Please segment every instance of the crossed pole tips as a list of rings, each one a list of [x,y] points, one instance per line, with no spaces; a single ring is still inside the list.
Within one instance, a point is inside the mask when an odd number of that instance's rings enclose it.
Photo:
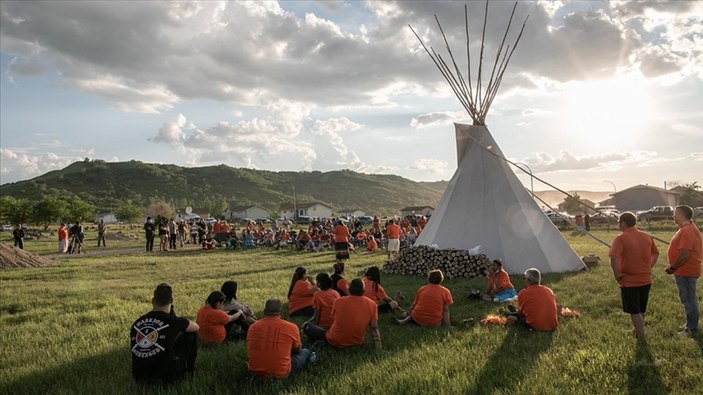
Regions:
[[[442,56],[436,52],[432,46],[428,48],[412,26],[408,25],[426,52],[434,63],[472,119],[474,125],[485,125],[485,119],[499,87],[510,60],[523,34],[529,15],[525,19],[512,47],[504,45],[511,28],[516,8],[518,3],[514,4],[501,42],[498,48],[488,82],[484,88],[482,84],[484,51],[488,11],[488,1],[486,1],[477,76],[474,89],[472,85],[470,40],[468,16],[468,6],[465,4],[465,26],[467,61],[467,78],[466,81],[455,59],[438,17],[434,15],[437,24],[444,41],[453,69],[449,66]]]

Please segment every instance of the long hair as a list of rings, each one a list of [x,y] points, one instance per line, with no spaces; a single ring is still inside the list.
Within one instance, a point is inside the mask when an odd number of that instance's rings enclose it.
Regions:
[[[291,295],[294,287],[294,286],[297,281],[302,279],[305,278],[306,274],[306,269],[302,267],[298,267],[293,274],[289,288],[288,295],[287,295],[289,299]]]
[[[225,295],[225,303],[229,303],[233,300],[237,300],[237,295],[236,297],[238,285],[237,282],[233,281],[227,281],[222,284],[221,288],[221,292]]]
[[[224,302],[225,298],[225,296],[222,292],[218,291],[213,291],[208,297],[206,301],[207,304],[214,309],[215,308],[217,303]]]
[[[373,283],[374,291],[378,291],[378,286],[381,282],[381,277],[379,268],[377,266],[373,266],[366,270],[365,277],[369,278]]]

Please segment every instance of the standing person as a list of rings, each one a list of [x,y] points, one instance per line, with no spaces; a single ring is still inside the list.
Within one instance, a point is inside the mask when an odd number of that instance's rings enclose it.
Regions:
[[[636,216],[630,212],[625,212],[619,216],[619,228],[621,232],[613,241],[609,254],[613,273],[616,281],[620,287],[623,312],[630,314],[634,332],[638,339],[645,340],[644,321],[652,279],[651,270],[656,263],[659,256],[659,252],[651,236],[636,227]]]
[[[340,220],[339,220],[333,231],[334,235],[335,247],[336,258],[338,262],[344,260],[349,259],[349,241],[350,233],[348,227]]]
[[[83,246],[84,234],[82,225],[77,221],[69,230],[69,234],[72,238],[70,250],[70,253],[75,254],[80,254],[83,250]]]
[[[281,318],[282,304],[279,299],[270,299],[265,303],[264,317],[249,327],[246,345],[248,360],[247,366],[250,373],[263,378],[286,378],[302,369],[308,362],[312,354],[311,350],[302,347],[299,329],[296,325]]]
[[[585,230],[590,232],[590,216],[588,212],[586,212],[584,218],[584,222]]]
[[[401,229],[399,225],[398,226],[392,218],[388,224],[386,228],[387,232],[388,244],[387,248],[388,254],[388,260],[389,260],[399,252],[400,246],[400,239]]]
[[[145,232],[146,242],[146,252],[153,252],[153,248],[156,228],[154,223],[152,217],[148,216],[144,225],[143,228]]]
[[[61,223],[61,225],[58,230],[58,243],[59,253],[66,253],[68,246],[68,233],[67,231],[64,223]]]
[[[160,240],[160,251],[168,251],[169,243],[169,237],[168,222],[164,217],[159,224],[158,229],[158,233]]]
[[[168,222],[169,242],[169,248],[175,250],[176,248],[178,233],[177,235],[178,228],[176,223],[174,219],[173,218]]]
[[[700,309],[696,291],[697,279],[701,276],[702,241],[701,234],[696,225],[692,222],[693,212],[692,207],[681,205],[675,208],[673,219],[679,227],[668,248],[668,260],[669,264],[666,269],[666,273],[674,275],[680,299],[686,313],[686,324],[679,333],[685,336],[696,335],[699,330]]]
[[[314,280],[311,276],[307,276],[306,268],[298,267],[293,274],[287,297],[289,302],[288,305],[289,314],[292,316],[313,316],[314,312],[313,303],[313,296],[319,289],[315,284]]]
[[[102,240],[103,247],[106,247],[105,240],[105,235],[107,228],[106,223],[105,225],[104,219],[101,218],[99,223],[97,227],[98,234],[97,241],[97,245],[99,248]]]
[[[14,246],[20,249],[23,249],[24,244],[23,240],[25,236],[25,232],[20,223],[18,223],[13,231],[13,234]]]
[[[180,245],[181,248],[183,248],[186,241],[187,226],[184,220],[180,220],[178,223],[178,228],[177,226],[178,234],[178,238]]]
[[[438,269],[428,272],[428,284],[421,287],[416,294],[414,301],[407,313],[407,317],[396,321],[400,324],[404,324],[410,322],[423,326],[438,326],[442,324],[451,329],[449,305],[453,304],[453,299],[451,293],[448,289],[441,285],[444,279],[442,271]]]
[[[130,337],[132,360],[132,377],[138,381],[150,381],[171,382],[187,374],[193,374],[197,352],[197,334],[199,327],[196,323],[184,318],[176,316],[173,310],[173,304],[172,289],[168,284],[162,283],[154,290],[152,302],[153,310],[135,321],[130,330]]]
[[[190,221],[189,226],[191,241],[190,239],[191,244],[197,244],[197,240],[198,232],[199,227],[198,226],[194,220]]]

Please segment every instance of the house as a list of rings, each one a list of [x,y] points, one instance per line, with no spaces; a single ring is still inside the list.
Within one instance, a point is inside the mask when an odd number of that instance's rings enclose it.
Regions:
[[[576,205],[570,202],[569,203],[563,202],[557,205],[557,210],[560,212],[568,212],[571,214],[583,214],[587,212],[594,215],[595,211],[587,208],[587,207],[595,207],[596,203],[588,199],[580,198],[579,201],[585,205],[580,204]],[[571,210],[567,209],[571,206]]]
[[[269,215],[269,210],[264,207],[257,205],[240,205],[238,206],[230,206],[224,211],[224,215],[227,220],[250,218],[248,219],[268,218],[270,214]]]
[[[430,206],[410,206],[401,209],[401,217],[416,215],[422,215],[428,217],[432,215],[434,208]]]
[[[614,204],[619,211],[631,211],[635,212],[641,210],[646,210],[655,206],[675,206],[678,204],[680,193],[672,190],[667,190],[662,188],[645,185],[637,185],[613,194]]]
[[[297,203],[295,206],[291,204],[281,206],[281,217],[294,218],[304,216],[323,218],[331,218],[333,208],[329,205],[319,202],[315,202],[311,203]],[[297,215],[295,215],[295,209],[297,209]]]
[[[113,224],[118,222],[118,221],[115,214],[113,213],[102,213],[98,215],[97,214],[95,221],[93,222],[98,223],[102,218],[105,224]]]
[[[355,217],[365,216],[367,214],[363,211],[358,209],[342,209],[344,210],[339,210],[339,214],[340,216]]]

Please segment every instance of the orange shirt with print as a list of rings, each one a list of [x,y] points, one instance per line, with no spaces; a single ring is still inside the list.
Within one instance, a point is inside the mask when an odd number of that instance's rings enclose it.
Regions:
[[[353,295],[338,299],[334,302],[332,313],[334,320],[330,329],[326,332],[325,336],[328,343],[338,348],[344,348],[363,344],[367,329],[372,321],[378,319],[378,312],[377,305],[371,300],[364,296],[356,296]]]
[[[557,305],[555,296],[551,289],[542,285],[530,285],[518,292],[518,297],[519,311],[523,314],[528,325],[534,329],[540,331],[553,331],[558,327]]]
[[[374,240],[370,240],[367,244],[367,250],[369,251],[373,251],[377,249],[378,247],[378,245],[375,239]]]
[[[196,318],[196,323],[199,325],[198,336],[203,343],[208,344],[220,344],[224,342],[226,337],[226,331],[225,326],[229,319],[229,315],[222,310],[214,309],[207,304],[199,309]]]
[[[419,289],[413,302],[414,306],[411,314],[412,320],[423,326],[437,326],[441,324],[444,308],[453,303],[451,292],[443,286],[438,284],[427,284]]]
[[[387,235],[388,239],[399,239],[401,231],[401,227],[396,224],[392,224],[387,227]]]
[[[303,279],[296,281],[291,294],[287,301],[289,301],[288,306],[289,313],[294,313],[294,312],[303,308],[308,307],[313,305],[313,296],[316,290],[314,286],[307,281]]]
[[[347,242],[348,242],[349,234],[349,230],[346,225],[340,224],[334,228],[334,239],[336,243]]]
[[[618,272],[624,276],[619,281],[620,287],[637,287],[646,285],[652,283],[651,267],[652,256],[660,254],[651,236],[633,226],[625,229],[614,239],[609,254],[610,257],[616,257],[618,261]]]
[[[320,290],[315,293],[313,299],[313,306],[315,310],[319,311],[319,317],[318,326],[326,329],[330,328],[333,322],[332,312],[332,308],[335,301],[341,297],[338,292],[332,289],[327,290]]]
[[[300,350],[301,346],[300,332],[295,324],[284,320],[277,316],[266,316],[252,324],[247,333],[246,345],[248,360],[248,370],[252,373],[267,377],[286,378],[291,370],[291,353],[295,350]]]
[[[497,293],[501,292],[514,287],[510,280],[508,273],[502,269],[498,272],[493,274],[488,275],[488,283],[492,292]]]
[[[680,249],[685,249],[689,251],[689,256],[685,263],[678,267],[673,274],[677,276],[686,277],[701,277],[702,242],[701,233],[693,222],[679,227],[679,229],[672,239],[668,251],[668,257],[669,263],[673,263],[678,257],[680,253]]]
[[[372,280],[365,276],[362,280],[364,284],[365,290],[364,296],[368,297],[370,299],[376,303],[380,302],[379,301],[387,299],[388,297],[384,289],[381,284],[377,284],[377,289],[374,289],[374,285]]]

